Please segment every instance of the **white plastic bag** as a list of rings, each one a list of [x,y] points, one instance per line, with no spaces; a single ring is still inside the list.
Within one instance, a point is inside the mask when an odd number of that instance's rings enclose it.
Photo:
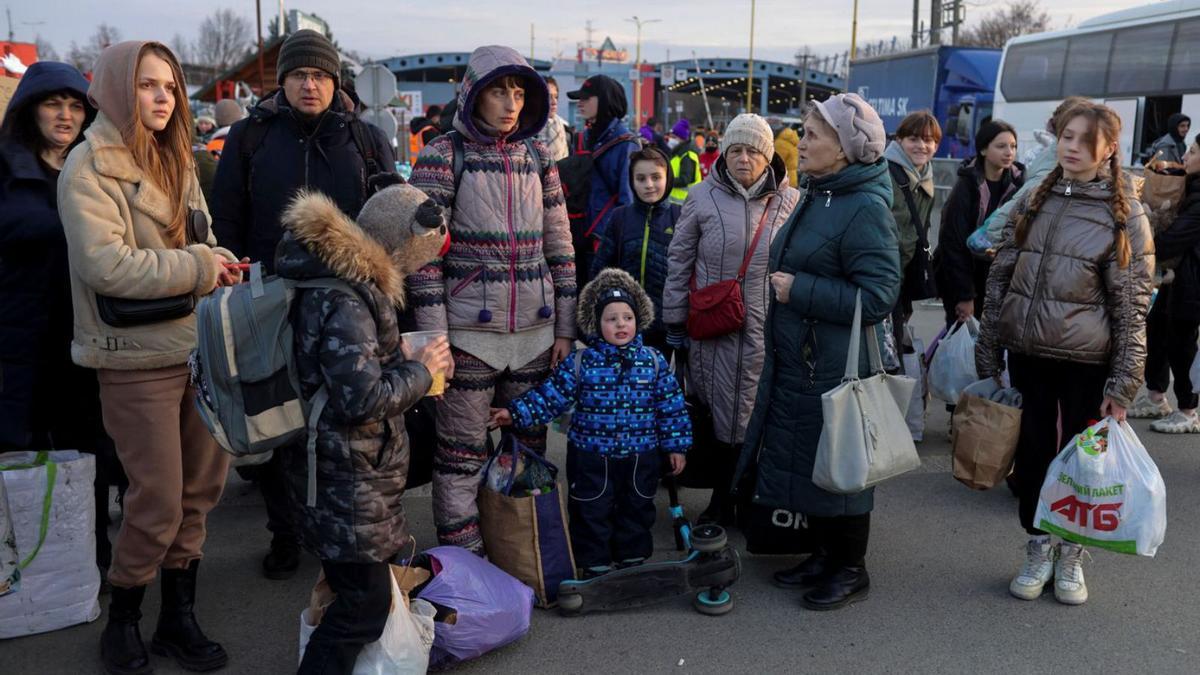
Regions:
[[[1128,423],[1118,423],[1110,417],[1094,425],[1075,437],[1051,464],[1042,488],[1034,522],[1037,528],[1081,544],[1128,554],[1154,556],[1165,535],[1166,523],[1165,486],[1159,471]]]
[[[95,457],[74,451],[16,452],[0,454],[0,479],[4,480],[21,569],[21,591],[0,597],[0,639],[41,633],[95,620],[100,614],[98,599],[100,579],[95,557],[95,510],[94,497]]]
[[[1198,352],[1189,370],[1189,375],[1192,386],[1193,393],[1200,393],[1200,352]]]
[[[950,404],[956,404],[963,389],[979,380],[975,366],[975,346],[979,329],[979,322],[973,317],[966,322],[957,322],[938,345],[928,366],[928,386],[930,394]]]
[[[12,526],[12,521],[7,500],[7,495],[3,479],[0,479],[0,597],[15,592],[20,588],[20,568],[15,536]]]
[[[902,353],[903,374],[916,380],[916,385],[913,389],[912,397],[906,413],[906,422],[915,442],[922,442],[926,415],[926,370],[923,359],[925,348],[924,341],[916,337],[911,326],[906,326],[908,344],[913,348],[913,353]]]
[[[419,599],[407,600],[400,588],[393,573],[391,577],[392,604],[386,624],[380,639],[365,646],[355,662],[353,675],[424,675],[428,668],[430,652],[434,641],[434,618],[436,610],[429,602]],[[308,643],[317,626],[310,616],[310,608],[305,608],[300,615],[299,656],[302,661]]]

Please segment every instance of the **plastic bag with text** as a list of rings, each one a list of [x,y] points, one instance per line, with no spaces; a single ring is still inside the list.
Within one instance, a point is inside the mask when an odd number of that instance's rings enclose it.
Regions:
[[[1042,489],[1034,521],[1035,527],[1077,543],[1118,552],[1153,557],[1164,539],[1166,526],[1165,485],[1157,467],[1128,423],[1118,423],[1110,417],[1092,426],[1071,440],[1050,465]]]

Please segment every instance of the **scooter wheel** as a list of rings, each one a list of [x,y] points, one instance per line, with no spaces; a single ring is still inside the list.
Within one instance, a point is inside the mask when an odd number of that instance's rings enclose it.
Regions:
[[[722,526],[711,524],[696,526],[691,533],[692,549],[702,553],[716,553],[727,546],[727,534]]]
[[[559,594],[557,601],[559,610],[561,614],[568,615],[578,614],[582,608],[584,603],[582,595],[572,593],[570,594]]]
[[[693,606],[699,613],[710,616],[718,616],[726,614],[732,611],[734,606],[732,597],[728,591],[724,590],[720,591],[717,598],[713,599],[710,591],[706,590],[696,594],[693,602]]]

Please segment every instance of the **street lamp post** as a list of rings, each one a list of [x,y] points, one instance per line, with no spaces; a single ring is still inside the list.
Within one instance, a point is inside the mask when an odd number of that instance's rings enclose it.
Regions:
[[[642,20],[635,15],[630,19],[625,20],[635,23],[637,30],[635,64],[635,74],[636,72],[634,93],[635,103],[635,116],[634,118],[635,128],[640,128],[641,124],[641,79],[642,75],[640,67],[641,65],[640,46],[641,42],[641,31],[644,24],[660,22],[658,19]]]
[[[752,87],[754,79],[754,38],[755,8],[756,4],[755,0],[751,0],[750,40],[749,45],[749,62],[746,95],[746,112],[753,112]]]
[[[852,32],[849,58],[853,60],[857,58],[856,44],[857,30],[858,0],[854,0],[852,19]]]

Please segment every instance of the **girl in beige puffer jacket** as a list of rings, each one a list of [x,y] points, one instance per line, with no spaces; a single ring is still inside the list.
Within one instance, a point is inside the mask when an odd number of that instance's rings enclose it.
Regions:
[[[1036,600],[1053,575],[1057,600],[1067,604],[1081,604],[1088,598],[1081,567],[1082,545],[1066,542],[1052,549],[1049,536],[1033,522],[1043,478],[1060,445],[1058,429],[1059,415],[1063,440],[1083,431],[1091,421],[1108,416],[1122,421],[1141,383],[1145,357],[1145,324],[1152,288],[1154,257],[1150,226],[1141,204],[1132,197],[1119,158],[1120,117],[1104,105],[1082,103],[1063,116],[1058,122],[1058,165],[1030,195],[1013,209],[988,279],[983,323],[975,355],[980,377],[998,376],[1003,368],[1003,352],[1007,349],[1012,383],[1023,394],[1023,412],[1014,472],[1021,522],[1030,536],[1025,564],[1010,585],[1010,593],[1021,599]]]

